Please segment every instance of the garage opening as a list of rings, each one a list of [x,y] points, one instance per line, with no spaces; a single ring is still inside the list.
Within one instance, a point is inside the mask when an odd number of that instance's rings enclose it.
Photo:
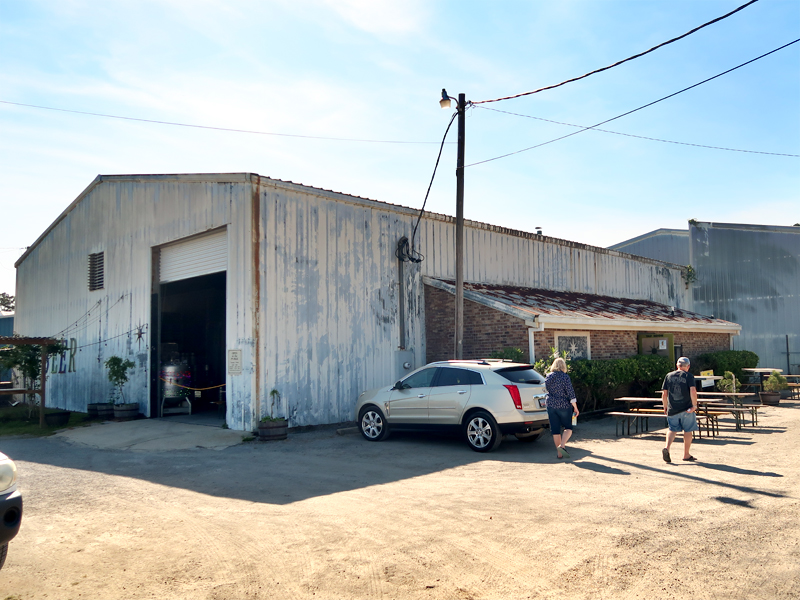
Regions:
[[[179,416],[192,422],[221,425],[225,422],[226,288],[227,234],[223,231],[190,239],[157,250],[158,282],[154,282],[153,320],[158,336],[153,366],[157,379],[152,387],[151,415],[160,417]]]
[[[212,412],[224,418],[224,387],[218,387],[225,383],[224,363],[225,349],[225,301],[226,273],[222,272],[161,285],[161,348],[162,380],[162,387],[166,402],[162,402],[162,414],[195,414]]]

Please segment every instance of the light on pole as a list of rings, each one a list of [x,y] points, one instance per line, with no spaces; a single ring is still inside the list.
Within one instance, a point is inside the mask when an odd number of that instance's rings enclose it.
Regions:
[[[458,131],[456,181],[456,285],[455,308],[454,357],[457,361],[463,359],[464,302],[463,291],[464,242],[463,238],[464,222],[463,208],[464,198],[464,170],[465,148],[465,111],[466,105],[465,94],[461,93],[458,97],[457,105]],[[440,103],[441,108],[451,108],[451,99],[443,88]]]

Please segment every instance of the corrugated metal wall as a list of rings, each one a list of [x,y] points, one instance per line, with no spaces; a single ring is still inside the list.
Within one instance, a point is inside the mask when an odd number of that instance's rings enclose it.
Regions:
[[[689,239],[689,231],[664,229],[660,229],[609,247],[619,251],[685,266],[690,264]]]
[[[14,315],[0,315],[0,336],[9,336],[13,335],[14,327]],[[0,381],[9,381],[12,373],[8,370],[0,368]]]
[[[398,261],[394,253],[399,238],[411,235],[417,212],[412,210],[261,178],[260,208],[261,222],[261,334],[263,341],[263,403],[261,414],[289,414],[294,426],[352,420],[352,408],[359,391],[392,382],[396,377],[394,355],[399,345],[398,300]],[[534,235],[528,235],[468,221],[465,238],[466,258],[465,278],[469,281],[518,285],[648,299],[683,308],[689,299],[678,269],[657,261],[636,259],[620,253]],[[417,366],[423,364],[425,354],[422,275],[454,279],[454,219],[440,215],[426,215],[418,232],[418,248],[427,258],[419,265],[405,264],[407,346],[414,350]],[[274,388],[281,393],[281,406],[272,407],[268,392]]]
[[[800,360],[800,227],[781,227],[699,223],[690,227],[691,251],[691,264],[697,269],[698,281],[692,286],[694,309],[698,312],[742,324],[741,336],[734,338],[734,348],[754,351],[760,358],[759,366],[787,369],[786,338],[788,334],[790,343],[792,373],[797,373]]]
[[[250,280],[241,281],[241,273],[247,274],[252,254],[248,250],[250,218],[244,184],[246,178],[239,175],[239,184],[207,177],[156,176],[140,178],[122,177],[98,177],[17,265],[17,329],[26,335],[63,337],[71,349],[51,362],[48,400],[61,408],[85,411],[87,402],[102,402],[109,398],[110,389],[103,362],[113,354],[132,359],[137,365],[125,389],[127,397],[139,403],[141,412],[149,415],[150,347],[154,340],[150,329],[152,258],[153,247],[213,229],[227,226],[234,231],[230,258],[237,266],[228,277],[228,297],[248,297]],[[241,378],[229,383],[228,402],[231,427],[240,428],[245,421],[249,424],[253,368]],[[235,302],[228,309],[227,324],[228,347],[239,347],[238,341],[252,337],[247,307]],[[105,289],[87,291],[87,255],[105,251]],[[245,364],[252,364],[252,353],[245,343]]]
[[[287,414],[293,427],[350,420],[356,397],[363,389],[392,382],[397,374],[395,359],[400,343],[398,261],[394,253],[399,237],[410,236],[418,211],[246,174],[225,175],[127,176],[99,177],[44,234],[18,265],[18,330],[28,335],[53,335],[75,340],[74,349],[52,363],[51,398],[57,406],[84,411],[87,402],[103,401],[110,393],[103,362],[113,354],[134,359],[138,365],[126,392],[149,411],[150,319],[153,248],[210,230],[227,227],[228,245],[226,347],[243,351],[244,373],[227,377],[228,426],[237,430],[252,430],[259,415]],[[689,300],[678,269],[667,264],[579,244],[467,222],[466,237],[466,280],[640,298],[685,308]],[[418,231],[418,247],[426,256],[424,263],[404,265],[406,347],[414,352],[417,366],[425,360],[423,276],[454,279],[454,218],[427,214]],[[87,255],[105,251],[105,289],[94,292],[87,291]],[[281,392],[280,406],[271,406],[271,389]]]

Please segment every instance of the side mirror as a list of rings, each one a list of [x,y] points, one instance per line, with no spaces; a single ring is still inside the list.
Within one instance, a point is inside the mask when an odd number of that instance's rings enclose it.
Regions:
[[[403,389],[403,385],[401,381],[397,381],[394,385],[392,389],[394,390],[398,390]]]

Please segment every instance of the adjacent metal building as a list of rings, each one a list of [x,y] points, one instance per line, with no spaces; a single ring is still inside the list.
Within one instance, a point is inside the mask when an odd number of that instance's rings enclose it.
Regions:
[[[17,308],[15,328],[20,333],[64,338],[68,350],[51,361],[48,392],[56,405],[76,411],[110,396],[103,363],[114,354],[136,362],[125,392],[146,416],[156,416],[186,400],[196,406],[217,404],[231,429],[252,430],[262,415],[287,416],[292,427],[349,421],[358,392],[393,380],[426,361],[424,277],[454,279],[454,218],[426,212],[417,231],[416,246],[426,257],[421,263],[400,262],[395,252],[401,237],[411,238],[418,210],[249,174],[227,174],[98,176],[17,261]],[[680,266],[609,250],[469,221],[465,225],[465,280],[488,284],[515,285],[647,300],[686,309],[691,303]]]
[[[696,312],[735,322],[742,326],[741,334],[734,342],[734,348],[754,351],[760,357],[760,366],[779,368],[792,373],[800,373],[800,249],[800,227],[716,223],[691,221],[687,231],[661,229],[615,245],[610,248],[656,259],[669,260],[679,256],[688,256],[687,262],[695,271],[696,280],[691,284],[692,308]]]

